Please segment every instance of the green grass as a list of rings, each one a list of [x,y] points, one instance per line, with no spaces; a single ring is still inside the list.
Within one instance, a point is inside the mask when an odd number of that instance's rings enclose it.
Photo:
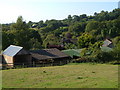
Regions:
[[[3,70],[2,73],[2,87],[5,88],[118,88],[118,66],[116,65],[94,64],[96,65],[90,64],[69,64],[67,65],[62,66],[46,67],[28,68],[19,69]]]

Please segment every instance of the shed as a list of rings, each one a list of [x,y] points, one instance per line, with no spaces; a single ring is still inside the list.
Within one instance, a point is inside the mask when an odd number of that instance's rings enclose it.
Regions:
[[[54,64],[56,62],[60,62],[61,61],[66,62],[66,60],[70,60],[69,57],[71,57],[66,54],[55,48],[52,48],[50,49],[36,50],[32,50],[31,53],[33,60],[34,61],[37,63],[43,62],[47,62],[47,60],[54,60]]]
[[[63,52],[70,56],[71,58],[76,57],[81,57],[80,54],[82,50],[83,49],[69,49],[67,50],[62,50],[62,52]]]
[[[7,49],[6,48],[2,54],[3,54],[3,57],[7,65],[7,66],[12,67],[14,67],[14,65],[19,64],[24,64],[22,63],[31,64],[32,57],[31,56],[31,55],[27,50],[23,49],[23,47],[12,45],[10,45]]]

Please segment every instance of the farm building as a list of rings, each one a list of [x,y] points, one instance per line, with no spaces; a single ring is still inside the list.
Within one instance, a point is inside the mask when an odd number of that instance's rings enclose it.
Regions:
[[[55,48],[52,48],[50,49],[36,50],[32,50],[31,53],[33,62],[38,63],[38,64],[41,63],[49,63],[53,62],[55,64],[56,63],[60,64],[60,63],[64,64],[63,63],[65,64],[70,61],[70,57],[66,54]]]
[[[31,56],[29,52],[23,49],[23,47],[11,45],[6,49],[5,49],[3,53],[2,52],[3,56],[3,57],[8,67],[14,67],[14,65],[19,64],[28,63],[26,64],[31,64],[32,57]]]
[[[105,47],[113,48],[114,46],[112,40],[108,39],[105,39],[102,46]]]
[[[105,39],[102,46],[100,47],[103,52],[108,52],[112,51],[114,46],[112,40],[108,39]]]
[[[67,50],[62,50],[62,52],[66,53],[68,55],[72,58],[79,57],[81,57],[80,52],[81,54],[82,49],[69,49]]]

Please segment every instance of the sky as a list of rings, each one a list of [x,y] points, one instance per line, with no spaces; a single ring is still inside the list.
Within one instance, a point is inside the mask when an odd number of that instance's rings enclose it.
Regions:
[[[68,15],[79,15],[83,14],[92,15],[95,13],[93,12],[98,12],[98,13],[103,10],[105,11],[109,11],[109,12],[116,8],[118,8],[118,1],[120,0],[0,0],[0,9],[1,13],[0,14],[0,23],[9,23],[16,22],[18,16],[22,16],[24,20],[24,21],[29,22],[27,21],[37,22],[41,20],[46,21],[44,20],[49,20],[53,19],[60,20],[64,19],[68,17]]]

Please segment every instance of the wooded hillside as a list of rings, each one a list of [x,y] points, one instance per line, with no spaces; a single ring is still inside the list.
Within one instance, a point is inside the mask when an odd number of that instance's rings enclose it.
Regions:
[[[3,50],[12,44],[21,46],[29,50],[34,50],[44,48],[48,48],[48,45],[59,45],[63,47],[65,48],[63,49],[79,49],[84,48],[84,52],[88,51],[92,51],[91,54],[96,55],[96,54],[100,48],[100,47],[103,43],[103,40],[107,38],[108,39],[112,40],[113,44],[114,43],[116,53],[118,51],[119,53],[120,45],[120,9],[114,9],[114,10],[110,12],[106,11],[102,11],[99,13],[95,12],[93,16],[87,16],[86,14],[78,15],[72,15],[74,16],[68,15],[68,17],[62,20],[55,20],[55,19],[43,21],[35,22],[29,21],[27,24],[20,15],[15,23],[3,24],[2,25],[2,40],[3,38],[2,44],[2,48]],[[119,55],[120,53],[116,57],[117,59]],[[82,55],[85,56],[85,54]]]

